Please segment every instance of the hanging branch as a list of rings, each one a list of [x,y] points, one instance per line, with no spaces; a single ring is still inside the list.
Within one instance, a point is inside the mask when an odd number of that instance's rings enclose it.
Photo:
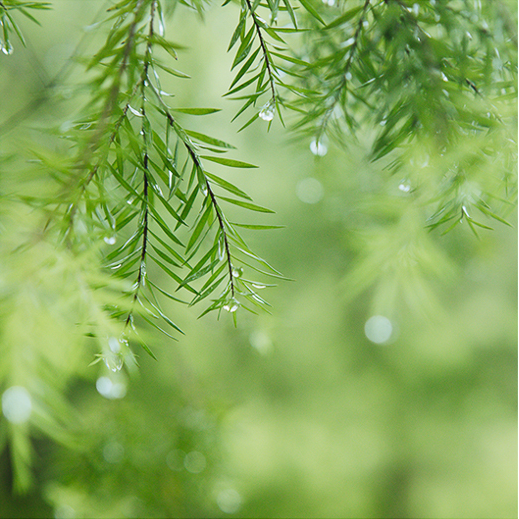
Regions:
[[[316,139],[316,143],[320,143],[323,135],[326,130],[329,120],[335,108],[340,101],[342,92],[344,91],[352,77],[350,70],[356,53],[365,20],[370,4],[371,0],[365,0],[361,13],[358,20],[352,43],[347,60],[341,74],[341,78],[339,83],[335,89],[328,107],[325,112],[320,124]]]
[[[264,61],[266,66],[271,92],[272,94],[270,102],[275,106],[276,100],[275,84],[273,70],[273,66],[261,29],[260,24],[250,2],[250,0],[245,0],[249,11],[251,15],[255,29],[259,39],[260,45],[262,52]]]
[[[148,163],[149,159],[148,152],[148,145],[149,137],[147,133],[145,99],[145,88],[146,84],[149,80],[148,71],[151,60],[152,43],[154,32],[154,21],[156,5],[156,0],[153,0],[150,8],[150,17],[148,38],[144,58],[144,65],[139,84],[142,102],[141,109],[143,120],[141,130],[144,150],[143,163],[143,191],[142,206],[143,210],[142,225],[142,240],[140,260],[137,279],[135,285],[131,311],[128,314],[125,324],[125,329],[133,320],[133,308],[138,299],[139,292],[142,286],[145,282],[146,270],[146,259],[148,240],[149,211],[148,190]],[[124,117],[129,106],[129,102],[125,107]]]

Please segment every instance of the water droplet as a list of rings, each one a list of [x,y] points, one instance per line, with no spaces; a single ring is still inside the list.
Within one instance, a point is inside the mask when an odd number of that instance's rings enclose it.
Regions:
[[[240,278],[243,274],[243,268],[239,267],[237,268],[233,267],[232,270],[232,276],[236,278]]]
[[[385,126],[387,124],[387,120],[385,118],[381,120],[379,124],[381,125],[379,126]]]
[[[121,345],[118,339],[114,337],[110,337],[108,341],[109,346],[110,350],[114,353],[119,353],[121,349]]]
[[[296,186],[296,194],[299,199],[303,202],[309,204],[314,204],[318,202],[323,198],[324,194],[324,189],[321,183],[317,179],[309,177],[298,182]]]
[[[351,72],[348,71],[345,75],[345,79],[348,81],[350,81],[352,79],[352,75]]]
[[[227,304],[223,307],[224,309],[225,310],[231,313],[236,312],[238,309],[240,305],[239,301],[234,298],[231,298]]]
[[[218,257],[221,262],[224,259],[225,255],[225,243],[223,235],[220,235],[220,237],[218,243]]]
[[[275,113],[275,103],[271,100],[264,105],[259,113],[259,117],[264,120],[268,122],[273,120]]]
[[[184,461],[184,465],[187,470],[192,473],[197,474],[203,471],[206,467],[206,459],[204,455],[200,452],[196,451],[192,451],[185,455]]]
[[[355,38],[352,37],[345,41],[342,46],[343,47],[345,48],[350,46],[354,44],[355,42]]]
[[[201,184],[200,185],[200,189],[204,197],[208,195],[208,188],[206,183],[205,182]]]
[[[416,4],[413,4],[412,11],[415,16],[418,16],[419,14],[420,7],[418,3],[414,3]]]
[[[21,386],[12,386],[5,391],[2,395],[2,411],[6,419],[10,422],[16,424],[24,423],[29,419],[32,412],[32,402],[30,394],[26,388]]]
[[[96,382],[96,388],[99,393],[104,397],[108,399],[119,399],[123,398],[126,394],[126,385],[121,382],[114,382],[108,377],[103,376],[98,378]]]
[[[448,79],[446,75],[442,72],[441,71],[441,76],[443,81],[446,82],[448,82]]]
[[[2,52],[6,55],[11,55],[13,52],[14,51],[13,47],[10,42],[6,42],[8,43],[0,43],[0,48]]]
[[[161,14],[158,20],[158,31],[159,36],[164,37],[165,33],[165,25],[162,13]]]
[[[252,283],[252,287],[256,288],[257,289],[262,289],[266,288],[266,285],[261,284],[257,283]]]
[[[377,344],[381,344],[387,342],[390,338],[393,332],[393,326],[390,320],[386,317],[378,315],[374,315],[368,319],[365,325],[365,333],[367,338],[372,342]]]
[[[335,0],[322,0],[324,4],[330,7],[333,7],[335,4]]]
[[[403,182],[399,184],[398,189],[406,193],[410,191],[411,187],[409,183],[408,183]]]
[[[125,333],[122,333],[119,339],[119,341],[125,348],[129,348],[129,342],[127,337]]]
[[[154,188],[159,195],[160,197],[164,198],[163,192],[162,191],[159,185],[155,183],[154,186]]]
[[[109,245],[114,245],[116,242],[116,238],[115,236],[112,236],[108,237],[104,237],[104,241]]]
[[[137,110],[130,105],[128,105],[128,109],[136,116],[139,117],[143,117],[143,115],[140,110]]]
[[[260,297],[256,294],[254,293],[250,293],[251,297],[261,304],[265,304],[265,301]]]
[[[124,361],[122,355],[113,353],[114,352],[109,352],[103,356],[103,360],[108,369],[115,373],[121,370],[123,366]]]
[[[217,494],[216,501],[219,508],[225,513],[229,514],[233,514],[237,512],[240,508],[242,504],[242,497],[235,489],[231,488],[227,488],[222,490]]]
[[[317,141],[316,139],[313,139],[310,144],[310,149],[312,153],[313,154],[317,156],[323,156],[327,154],[328,148],[326,144],[321,140]]]

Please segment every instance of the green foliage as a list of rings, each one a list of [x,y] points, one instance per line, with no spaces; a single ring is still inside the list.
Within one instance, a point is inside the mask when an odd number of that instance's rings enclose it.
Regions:
[[[104,19],[93,26],[93,51],[80,50],[73,56],[78,78],[66,85],[69,71],[46,83],[48,92],[66,88],[79,105],[61,118],[16,142],[17,154],[2,151],[0,166],[3,179],[17,170],[21,180],[0,184],[1,219],[0,326],[3,362],[0,372],[0,388],[24,388],[29,396],[30,426],[45,436],[74,447],[74,413],[63,395],[68,384],[85,374],[88,364],[100,363],[104,375],[97,380],[99,393],[111,400],[125,395],[128,374],[135,374],[139,359],[134,344],[156,359],[154,329],[176,341],[184,332],[169,308],[201,304],[200,316],[230,314],[236,326],[238,312],[261,313],[270,306],[260,291],[285,276],[248,246],[248,232],[281,228],[262,217],[274,211],[259,204],[233,180],[234,171],[250,175],[256,166],[234,155],[237,147],[205,128],[221,109],[181,104],[182,81],[198,82],[182,70],[189,41],[178,43],[167,36],[181,23],[174,15],[193,11],[204,17],[204,1],[122,0],[103,10]],[[228,47],[233,77],[224,96],[240,103],[233,120],[244,117],[238,131],[252,131],[256,120],[290,126],[298,140],[310,138],[317,169],[321,168],[331,142],[351,157],[360,155],[357,171],[347,173],[353,192],[350,210],[363,216],[353,247],[359,254],[341,284],[350,302],[372,289],[372,308],[379,313],[397,313],[399,297],[421,316],[435,313],[433,283],[454,273],[438,235],[457,232],[463,223],[477,238],[496,224],[509,226],[517,195],[516,160],[517,37],[512,6],[504,2],[371,0],[340,2],[243,0],[223,3],[225,11],[238,14]],[[27,491],[31,484],[32,448],[29,424],[15,420],[1,426],[0,447],[9,444],[16,490]],[[51,7],[50,3],[1,0],[0,5],[0,51],[10,56],[18,38],[25,46],[21,16],[39,24],[38,13]],[[0,133],[11,131],[23,118],[14,116],[0,128]]]

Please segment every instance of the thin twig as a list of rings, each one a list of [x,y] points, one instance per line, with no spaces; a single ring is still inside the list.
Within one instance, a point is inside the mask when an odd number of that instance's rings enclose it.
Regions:
[[[216,214],[220,229],[222,233],[224,241],[224,245],[226,256],[226,261],[229,273],[230,288],[231,292],[231,297],[234,298],[235,294],[235,289],[233,271],[232,258],[224,221],[220,208],[215,195],[206,176],[205,175],[200,160],[200,158],[192,146],[185,142],[183,142],[195,165],[203,175],[206,183],[206,188],[209,195]],[[170,124],[173,125],[174,121],[173,117],[168,112],[167,114]]]
[[[316,140],[316,142],[319,142],[328,124],[329,119],[339,101],[341,92],[345,87],[348,80],[347,76],[352,64],[354,56],[358,46],[360,37],[364,22],[371,0],[365,0],[365,2],[360,16],[357,25],[355,33],[353,37],[354,41],[350,50],[349,55],[342,73],[341,81],[337,87],[333,96],[333,101],[326,111],[322,120]]]
[[[270,86],[272,94],[272,102],[275,102],[276,98],[275,86],[274,77],[273,73],[272,66],[266,44],[262,34],[260,25],[259,24],[255,13],[250,2],[250,0],[246,0],[246,3],[251,14],[256,31],[258,35],[268,74]]]
[[[148,185],[149,183],[147,174],[148,170],[148,136],[146,132],[145,88],[148,78],[148,71],[151,60],[151,50],[154,31],[153,27],[156,4],[156,0],[151,3],[150,14],[150,18],[148,39],[145,54],[143,71],[140,80],[139,85],[141,89],[142,103],[141,109],[143,119],[142,130],[142,134],[144,146],[143,169],[143,231],[141,251],[140,262],[134,295],[131,308],[125,323],[125,329],[132,320],[134,306],[138,299],[139,292],[144,282],[144,278],[146,274],[146,260],[148,239],[149,219]]]

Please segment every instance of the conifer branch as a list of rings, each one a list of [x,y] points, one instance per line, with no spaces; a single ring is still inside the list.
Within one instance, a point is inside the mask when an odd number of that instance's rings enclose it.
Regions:
[[[128,36],[125,43],[122,61],[103,108],[100,118],[100,124],[97,126],[96,131],[89,141],[86,151],[83,152],[80,161],[84,166],[88,165],[90,158],[97,150],[97,145],[107,126],[109,118],[113,114],[119,94],[123,76],[128,65],[128,60],[133,47],[134,47],[136,28],[140,18],[140,11],[144,4],[144,0],[138,0],[134,12],[134,19],[129,28]],[[107,154],[119,131],[120,127],[126,116],[130,105],[134,97],[144,80],[141,76],[141,81],[135,85],[123,110],[108,138],[108,144],[106,147],[106,153],[98,159],[97,163],[92,167],[80,187],[75,201],[70,204],[68,211],[68,223],[67,230],[65,234],[69,235],[72,228],[75,215],[79,204],[85,193],[88,186],[95,177],[99,169],[106,159]],[[71,180],[65,191],[72,187],[74,179]],[[150,45],[150,41],[145,52],[149,55]],[[147,61],[143,73],[147,75]],[[153,13],[155,1],[153,1],[151,10]],[[150,25],[153,25],[153,17]]]
[[[256,32],[258,36],[268,75],[271,92],[272,93],[271,102],[276,103],[275,80],[274,82],[273,68],[265,40],[264,40],[260,25],[257,19],[257,16],[252,7],[250,0],[245,0],[249,11],[251,15]]]
[[[209,195],[217,217],[219,227],[222,233],[224,244],[227,265],[229,276],[229,283],[231,294],[231,298],[235,298],[235,289],[233,271],[232,258],[225,224],[223,216],[215,195],[205,174],[202,166],[200,157],[193,146],[188,142],[184,140],[184,145],[198,171],[203,175],[205,182],[205,187]],[[173,127],[177,124],[174,119],[169,110],[165,107],[165,111],[169,124]]]
[[[330,105],[326,110],[322,119],[316,138],[316,142],[319,143],[328,125],[329,120],[335,108],[339,102],[343,91],[346,87],[348,81],[349,81],[348,77],[359,42],[364,22],[371,0],[365,0],[360,16],[358,20],[356,30],[353,37],[353,42],[345,65],[342,71],[341,79],[335,90],[331,99]]]
[[[150,9],[150,17],[148,39],[145,52],[144,61],[144,65],[139,84],[141,91],[142,102],[141,111],[143,119],[141,130],[144,149],[143,164],[143,197],[142,202],[143,212],[141,253],[137,279],[135,285],[135,290],[132,303],[132,308],[127,317],[125,324],[125,328],[133,321],[133,308],[138,299],[140,289],[145,282],[148,239],[149,219],[148,180],[148,163],[149,159],[148,152],[148,143],[149,137],[147,133],[146,119],[145,94],[145,87],[148,80],[148,70],[152,59],[151,57],[152,43],[154,31],[154,20],[156,5],[156,0],[153,0]],[[129,106],[129,101],[125,108],[127,110]]]

